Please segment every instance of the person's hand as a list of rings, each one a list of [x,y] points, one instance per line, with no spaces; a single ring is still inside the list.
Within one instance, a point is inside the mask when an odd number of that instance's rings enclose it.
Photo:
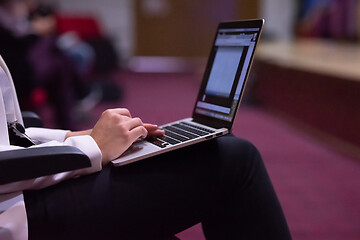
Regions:
[[[146,136],[153,137],[160,137],[164,136],[165,132],[164,130],[158,128],[158,126],[153,124],[147,123],[143,124],[143,125],[146,129],[148,131],[148,135]],[[92,129],[87,129],[89,130],[77,131],[69,131],[66,135],[65,139],[76,136],[90,135],[92,131]]]
[[[164,136],[165,132],[164,130],[158,128],[158,126],[153,124],[146,123],[145,125],[144,123],[144,126],[148,132],[148,136],[151,137],[160,137]]]
[[[148,133],[143,123],[140,118],[132,118],[129,111],[127,109],[120,108],[116,109],[105,110],[91,132],[90,135],[95,141],[99,147],[102,153],[102,164],[105,165],[110,161],[115,159],[120,156],[123,152],[129,148],[133,142],[139,138],[145,138]]]

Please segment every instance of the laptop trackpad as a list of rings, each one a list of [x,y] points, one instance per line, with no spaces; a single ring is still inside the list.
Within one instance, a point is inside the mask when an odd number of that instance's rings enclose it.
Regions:
[[[135,142],[118,158],[111,162],[116,165],[120,164],[123,162],[127,162],[132,159],[145,158],[145,157],[150,155],[155,152],[159,151],[161,148],[151,143],[144,140],[140,140]]]

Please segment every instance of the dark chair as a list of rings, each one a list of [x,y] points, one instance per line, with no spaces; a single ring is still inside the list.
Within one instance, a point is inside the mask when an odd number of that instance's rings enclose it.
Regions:
[[[23,111],[22,114],[24,125],[26,127],[43,127],[43,123],[41,119],[36,113],[29,111]]]
[[[91,165],[90,158],[77,148],[70,146],[52,146],[50,147],[32,148],[4,151],[0,152],[0,184],[4,184],[54,174],[67,171],[90,167]],[[23,113],[24,121],[24,125],[27,127],[32,126],[39,127],[43,124],[40,119],[36,114],[29,112]]]

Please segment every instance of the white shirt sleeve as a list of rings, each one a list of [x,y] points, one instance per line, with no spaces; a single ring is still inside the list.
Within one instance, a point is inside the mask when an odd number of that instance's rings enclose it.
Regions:
[[[32,127],[26,129],[26,134],[32,139],[39,141],[43,143],[55,140],[56,141],[63,142],[65,139],[66,134],[70,131],[66,130],[52,129],[42,128],[38,128]]]
[[[35,129],[27,130],[27,134],[33,138],[43,143],[32,147],[58,146],[65,145],[77,147],[88,156],[91,162],[91,167],[52,175],[24,181],[20,181],[8,184],[0,185],[0,206],[7,203],[2,200],[8,199],[8,196],[12,194],[19,195],[8,201],[15,200],[9,209],[5,208],[5,212],[0,213],[0,227],[3,231],[0,231],[0,239],[5,239],[10,235],[12,240],[25,240],[28,238],[27,223],[27,219],[25,205],[22,199],[22,195],[15,192],[30,189],[37,189],[49,186],[71,178],[100,171],[102,167],[101,161],[102,157],[101,152],[93,138],[90,135],[71,137],[65,140],[65,135],[69,131],[44,129]],[[21,147],[6,145],[0,145],[0,151],[21,149]]]
[[[0,194],[8,193],[30,189],[38,189],[53,185],[60,182],[64,180],[99,171],[102,169],[101,159],[102,157],[101,152],[96,143],[90,135],[86,135],[84,136],[78,136],[67,138],[64,142],[55,141],[51,141],[41,144],[33,146],[33,148],[48,146],[59,146],[64,145],[73,146],[79,149],[86,154],[89,158],[91,162],[91,167],[77,170],[60,173],[56,174],[23,181],[20,181],[2,185],[0,185]],[[7,149],[16,149],[20,147],[6,146]],[[0,146],[0,150],[5,150],[4,146]],[[59,133],[54,132],[55,135]]]

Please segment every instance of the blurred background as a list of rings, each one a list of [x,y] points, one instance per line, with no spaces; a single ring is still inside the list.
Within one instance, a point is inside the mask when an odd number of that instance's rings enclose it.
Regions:
[[[258,47],[244,98],[232,132],[236,135],[248,139],[258,147],[263,157],[284,210],[294,239],[360,239],[360,34],[360,0],[181,0],[0,0],[0,53],[7,63],[13,76],[22,109],[36,111],[44,120],[45,126],[72,129],[91,128],[104,109],[115,107],[128,107],[135,116],[139,116],[146,122],[161,124],[190,115],[217,26],[220,21],[255,18],[265,18],[264,31]],[[204,239],[199,224],[177,235],[182,239]]]

